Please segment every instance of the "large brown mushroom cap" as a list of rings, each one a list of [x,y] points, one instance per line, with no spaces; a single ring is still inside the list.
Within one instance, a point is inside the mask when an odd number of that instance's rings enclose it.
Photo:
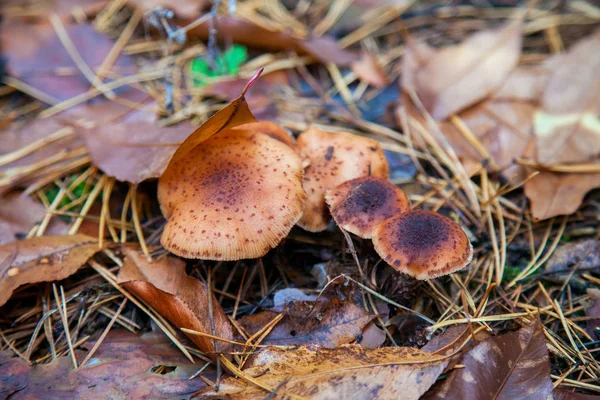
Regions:
[[[302,162],[298,155],[286,145],[262,133],[229,129],[221,132],[198,146],[185,158],[175,160],[159,180],[158,197],[163,213],[168,219],[161,240],[164,247],[173,253],[183,257],[217,260],[233,260],[261,257],[282,240],[301,216],[306,196],[302,188]]]
[[[310,163],[305,172],[303,184],[307,197],[304,213],[298,224],[307,231],[318,232],[326,229],[329,219],[328,211],[325,202],[325,192],[348,180],[370,175],[387,179],[389,175],[389,166],[379,143],[373,140],[347,133],[331,133],[312,128],[299,135],[297,145],[302,156],[308,159]]]
[[[375,227],[386,220],[398,214],[410,211],[410,203],[404,192],[386,179],[370,176],[347,181],[328,191],[325,198],[335,222],[342,228],[363,238],[371,238]]]
[[[463,268],[471,261],[473,254],[472,246],[466,235],[459,225],[446,217],[430,211],[420,210],[414,210],[397,216],[387,220],[375,228],[373,236],[373,241],[375,249],[381,258],[397,270],[422,280],[449,274]]]

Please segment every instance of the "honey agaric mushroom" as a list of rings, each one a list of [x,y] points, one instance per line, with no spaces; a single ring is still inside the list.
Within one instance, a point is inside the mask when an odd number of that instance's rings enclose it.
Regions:
[[[160,241],[166,249],[181,257],[217,260],[234,260],[259,257],[265,254],[285,237],[301,216],[306,196],[302,188],[302,160],[290,147],[262,133],[243,130],[227,129],[205,141],[186,157],[174,161],[159,180],[158,197],[163,213],[168,220]]]
[[[294,138],[284,128],[277,124],[273,122],[269,121],[258,121],[239,125],[233,129],[240,129],[259,132],[267,135],[271,137],[284,143],[294,149],[295,149],[296,145]]]
[[[313,128],[302,133],[298,138],[297,143],[300,154],[309,160],[310,164],[305,171],[303,185],[307,195],[307,199],[303,215],[297,225],[309,231],[318,232],[326,229],[329,219],[328,211],[325,202],[325,192],[346,181],[365,176],[373,176],[387,179],[389,175],[389,166],[379,143],[374,140],[347,133],[332,133]]]
[[[447,217],[430,211],[420,210],[414,210],[407,213],[403,213],[385,221],[376,227],[373,234],[373,242],[375,249],[382,259],[399,271],[421,280],[433,278],[452,273],[463,268],[471,261],[473,254],[473,248],[465,233],[460,226]]]
[[[347,181],[330,190],[326,194],[325,199],[335,222],[342,228],[362,238],[371,238],[375,227],[393,216],[410,211],[410,203],[404,192],[386,179],[370,176]]]

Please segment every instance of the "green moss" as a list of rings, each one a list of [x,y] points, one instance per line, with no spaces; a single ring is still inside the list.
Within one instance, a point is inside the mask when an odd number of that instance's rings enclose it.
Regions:
[[[190,64],[190,73],[193,79],[194,86],[205,86],[208,82],[208,78],[212,78],[225,75],[230,76],[238,74],[240,67],[248,58],[247,47],[240,45],[233,45],[221,55],[216,58],[216,66],[213,70],[204,57],[199,57],[193,60]]]

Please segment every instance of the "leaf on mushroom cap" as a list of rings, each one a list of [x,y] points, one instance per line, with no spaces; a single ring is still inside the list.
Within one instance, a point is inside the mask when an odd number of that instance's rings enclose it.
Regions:
[[[290,147],[262,133],[230,129],[215,136],[198,146],[184,159],[173,161],[159,180],[158,197],[163,213],[168,219],[161,240],[163,247],[182,257],[218,260],[234,260],[259,257],[265,254],[285,237],[301,216],[306,196],[302,188],[302,160]]]
[[[245,123],[256,122],[255,118],[251,112],[245,99],[246,92],[262,73],[263,69],[260,69],[247,83],[239,97],[215,114],[194,131],[177,149],[170,161],[167,170],[172,166],[170,165],[183,160],[191,152],[195,150],[197,146],[209,139],[213,136],[222,131]]]
[[[263,133],[279,141],[284,143],[295,150],[296,144],[294,139],[284,128],[277,124],[273,122],[269,121],[258,121],[241,125],[236,127],[235,129],[241,129]]]
[[[386,262],[397,270],[421,280],[433,278],[452,273],[463,268],[471,261],[473,254],[472,246],[466,235],[459,225],[446,217],[430,211],[420,210],[413,210],[387,220],[375,228],[373,235],[373,241],[375,250]]]
[[[325,192],[348,180],[366,176],[373,176],[387,179],[389,175],[389,167],[382,149],[377,141],[347,133],[331,133],[312,128],[299,135],[297,145],[302,156],[306,157],[310,163],[304,174],[303,186],[307,194],[307,200],[303,214],[298,224],[303,229],[314,232],[323,231],[327,226],[329,219],[325,202]]]
[[[344,229],[362,238],[371,238],[375,227],[393,216],[410,211],[410,203],[404,192],[387,180],[378,177],[368,176],[347,181],[328,191],[325,198],[335,222]]]

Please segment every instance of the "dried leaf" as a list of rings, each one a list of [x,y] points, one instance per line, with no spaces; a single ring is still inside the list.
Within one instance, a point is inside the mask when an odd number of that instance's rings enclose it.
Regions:
[[[535,220],[542,220],[561,215],[568,215],[576,212],[588,191],[600,186],[600,173],[556,173],[543,171],[528,181],[527,181],[524,187],[524,191],[531,204],[531,211]]]
[[[205,284],[185,273],[185,261],[172,257],[166,257],[159,260],[150,261],[140,252],[125,248],[122,250],[126,255],[125,263],[118,276],[118,282],[124,287],[146,302],[166,318],[179,328],[185,328],[231,340],[233,336],[232,328],[220,305],[211,292],[213,309],[213,322],[211,323],[208,299],[209,293]],[[203,351],[215,358],[215,350],[226,352],[232,347],[227,343],[214,341],[205,337],[196,335],[188,335],[191,340]],[[218,350],[214,348],[217,342]],[[214,323],[214,332],[211,328]]]
[[[180,19],[195,19],[199,17],[203,11],[210,5],[210,1],[200,0],[196,0],[192,1],[188,0],[127,0],[127,4],[131,7],[137,8],[141,13],[149,13],[158,9],[169,9],[174,13],[174,17]]]
[[[333,37],[325,35],[311,39],[297,37],[287,32],[275,31],[266,29],[249,21],[229,16],[220,16],[218,20],[218,30],[217,35],[222,39],[251,47],[276,51],[295,51],[301,54],[307,54],[323,63],[332,62],[340,66],[347,66],[357,59],[355,54],[348,50],[340,47]],[[205,40],[209,39],[209,32],[212,25],[211,21],[198,25],[187,33]]]
[[[45,20],[50,15],[54,13],[65,20],[73,19],[73,14],[80,16],[82,13],[91,18],[97,14],[107,4],[109,0],[3,0],[0,6],[0,14],[4,14],[4,9],[9,10],[14,7],[22,7],[28,10],[26,16],[12,15],[8,11],[6,14],[6,20],[10,20],[17,19],[26,21],[30,21],[32,18],[38,20]]]
[[[114,177],[118,180],[137,184],[147,179],[159,177],[165,170],[169,161],[180,143],[193,131],[193,127],[185,122],[177,125],[164,127],[160,125],[155,114],[145,111],[135,111],[121,120],[111,124],[104,124],[92,129],[81,129],[81,133],[95,165],[108,175]]]
[[[12,23],[2,29],[0,36],[0,45],[7,60],[6,69],[7,74],[23,81],[32,87],[57,100],[62,101],[88,91],[92,85],[79,69],[66,50],[51,24],[30,24]],[[102,63],[114,44],[112,40],[94,30],[90,24],[66,24],[65,28],[70,39],[85,62],[92,71],[96,70]],[[112,70],[122,76],[136,71],[131,57],[122,54],[112,66]]]
[[[21,285],[40,282],[61,280],[75,273],[93,255],[100,250],[97,239],[86,235],[79,234],[70,236],[50,236],[38,237],[10,243],[0,246],[0,306],[6,303],[15,289]]]
[[[373,319],[374,315],[362,308],[350,302],[345,302],[338,299],[333,299],[329,302],[312,302],[298,301],[290,303],[287,310],[285,310],[283,319],[271,330],[269,334],[261,344],[272,345],[300,345],[312,343],[321,345],[325,348],[335,348],[343,344],[351,343],[357,339],[367,324]],[[275,311],[263,311],[263,312],[241,318],[239,322],[249,336],[257,332],[276,317],[279,313]]]
[[[589,269],[596,268],[600,269],[600,241],[593,239],[586,239],[588,240],[570,242],[562,245],[557,248],[552,255],[544,265],[544,271],[561,276],[560,272],[565,276],[570,274],[572,268],[577,267],[578,271],[584,272]]]
[[[97,399],[101,398],[122,399],[188,399],[197,391],[206,387],[204,381],[197,379],[189,379],[198,368],[187,360],[181,353],[163,334],[150,333],[139,336],[123,330],[111,330],[88,363],[74,370],[70,357],[59,357],[48,364],[29,366],[24,360],[17,358],[10,358],[7,352],[0,353],[0,397],[15,399]],[[81,361],[87,352],[75,350],[76,357]],[[164,373],[157,369],[161,367],[174,370]],[[91,348],[95,342],[90,342],[85,346]]]
[[[586,162],[597,158],[600,151],[600,73],[600,29],[592,36],[582,40],[571,48],[568,52],[560,56],[550,64],[551,73],[542,98],[542,107],[535,115],[535,130],[537,141],[537,158],[539,162],[548,165],[559,163]]]
[[[446,379],[432,389],[424,398],[429,399],[444,399],[448,398],[473,399],[552,399],[553,386],[550,377],[550,367],[547,348],[541,323],[537,319],[518,331],[495,337],[480,343],[467,353],[460,362],[465,367],[451,371]]]
[[[571,392],[570,390],[560,389],[555,389],[553,395],[555,400],[599,400],[600,396]]]
[[[46,208],[41,204],[33,200],[29,196],[16,192],[0,195],[0,245],[12,242],[26,236],[29,232],[37,223],[41,222],[46,212]],[[68,231],[68,226],[56,217],[52,219],[45,232],[48,235],[65,235]]]
[[[283,350],[267,348],[259,352],[252,358],[244,372],[260,383],[276,390],[277,394],[285,397],[290,394],[317,399],[418,399],[436,380],[448,362],[418,349],[399,347],[386,347],[373,350],[365,350],[357,346],[346,345],[332,350],[322,349],[317,346],[304,346],[294,350]],[[269,393],[239,378],[228,378],[223,380],[218,393],[208,390],[200,393],[200,398],[208,399],[216,395],[236,399],[264,399]]]
[[[460,44],[434,51],[421,44],[417,45],[409,44],[413,49],[403,57],[417,57],[403,61],[405,65],[413,68],[403,68],[403,73],[411,76],[403,79],[403,87],[408,90],[413,83],[415,91],[434,118],[441,120],[474,104],[488,96],[501,86],[510,72],[516,65],[521,52],[522,34],[522,21],[519,20],[508,24],[500,29],[479,32]]]
[[[240,95],[228,105],[216,113],[193,132],[187,138],[177,149],[170,161],[163,175],[166,178],[173,174],[173,170],[177,169],[187,156],[191,152],[199,145],[225,129],[234,127],[243,124],[256,121],[248,106],[245,96],[246,92],[258,78],[262,72],[262,68],[247,82]]]
[[[380,63],[376,56],[368,52],[363,52],[360,60],[356,61],[351,64],[351,69],[356,75],[360,79],[377,88],[384,88],[390,83],[390,79],[387,75],[386,71]]]
[[[375,349],[383,345],[387,337],[385,331],[377,326],[373,320],[365,327],[361,335],[360,341],[358,343],[362,347],[366,349]]]

